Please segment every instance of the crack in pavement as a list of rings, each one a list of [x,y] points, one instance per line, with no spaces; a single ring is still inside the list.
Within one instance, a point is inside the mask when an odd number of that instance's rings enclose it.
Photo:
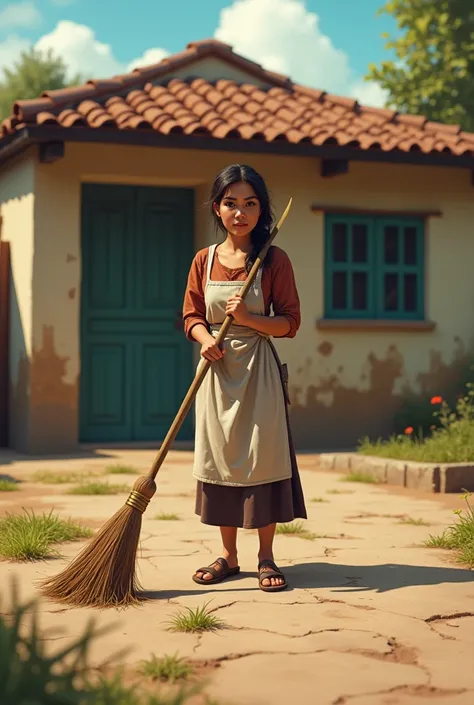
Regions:
[[[441,697],[462,694],[474,691],[463,688],[455,689],[445,689],[423,684],[421,685],[408,685],[396,686],[387,690],[373,691],[351,695],[345,695],[339,696],[333,701],[331,705],[345,705],[351,700],[355,698],[369,697],[375,695],[390,695],[392,694],[411,695],[429,698],[430,696]]]
[[[423,620],[425,623],[429,624],[435,622],[439,622],[448,621],[454,619],[459,619],[469,617],[474,617],[474,612],[458,612],[460,613],[455,613],[447,615],[443,615],[439,614],[433,615]]]

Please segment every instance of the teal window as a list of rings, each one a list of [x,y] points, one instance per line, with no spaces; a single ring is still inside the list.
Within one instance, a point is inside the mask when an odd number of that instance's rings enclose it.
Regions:
[[[331,319],[369,319],[424,320],[424,219],[415,218],[345,215],[327,214],[325,221],[325,317]]]

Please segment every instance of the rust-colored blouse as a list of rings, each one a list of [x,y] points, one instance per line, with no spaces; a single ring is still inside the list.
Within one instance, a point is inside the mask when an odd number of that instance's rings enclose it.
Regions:
[[[262,288],[265,304],[265,314],[269,316],[271,307],[275,316],[284,316],[290,324],[290,330],[284,337],[294,338],[300,325],[300,303],[293,270],[290,260],[286,253],[278,247],[272,246],[267,256],[262,275]],[[194,340],[191,335],[191,329],[198,323],[208,326],[205,315],[206,311],[204,296],[207,277],[207,265],[209,248],[205,248],[197,253],[191,265],[184,299],[183,310],[184,330],[188,340]],[[211,279],[215,281],[236,281],[245,280],[247,275],[245,268],[231,269],[221,264],[218,251],[216,250],[211,273]]]

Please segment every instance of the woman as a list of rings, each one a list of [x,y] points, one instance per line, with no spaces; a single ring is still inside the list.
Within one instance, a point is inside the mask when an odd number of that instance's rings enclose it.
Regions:
[[[274,562],[273,545],[276,524],[307,516],[288,420],[285,375],[269,337],[294,337],[300,325],[300,306],[291,262],[282,249],[272,246],[244,302],[239,295],[242,284],[271,231],[272,215],[269,196],[264,180],[253,168],[243,165],[231,165],[222,170],[215,179],[211,193],[212,214],[218,226],[225,234],[225,241],[197,252],[190,269],[183,310],[186,336],[201,345],[201,356],[213,363],[196,397],[196,431],[193,476],[197,479],[196,512],[203,523],[220,527],[223,547],[221,556],[211,565],[197,570],[192,579],[199,584],[214,584],[238,573],[237,528],[258,529],[259,539],[258,565],[259,587],[265,591],[278,591],[287,588],[286,578]],[[220,325],[230,313],[234,320],[221,349],[215,342]]]

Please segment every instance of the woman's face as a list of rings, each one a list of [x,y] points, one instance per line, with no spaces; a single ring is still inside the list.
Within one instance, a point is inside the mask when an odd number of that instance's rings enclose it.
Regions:
[[[236,182],[228,188],[219,204],[214,203],[214,208],[215,212],[222,222],[227,232],[232,235],[238,237],[249,236],[257,224],[261,210],[258,199],[252,186],[246,182]]]

